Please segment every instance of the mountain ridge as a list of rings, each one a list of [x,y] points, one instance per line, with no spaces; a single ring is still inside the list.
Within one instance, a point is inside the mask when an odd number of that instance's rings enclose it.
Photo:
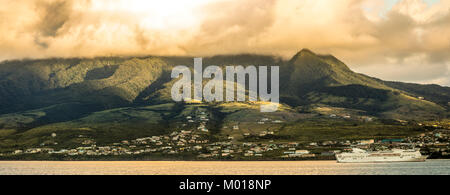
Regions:
[[[89,91],[104,90],[117,95],[121,99],[128,102],[135,102],[138,96],[155,81],[159,79],[164,71],[169,72],[170,68],[179,64],[171,64],[177,62],[183,64],[192,64],[192,59],[185,57],[120,57],[100,58],[82,59],[78,58],[16,61],[9,61],[0,63],[0,100],[7,102],[10,101],[14,102],[21,97],[31,96],[35,94],[42,94],[49,91],[77,90],[81,91],[85,90]],[[240,55],[225,55],[209,57],[204,59],[204,64],[218,64],[225,61],[224,65],[235,63],[235,65],[261,65],[265,62],[269,64],[279,64],[281,69],[280,82],[283,96],[287,94],[292,96],[303,97],[310,91],[319,90],[324,87],[329,87],[347,85],[360,85],[373,88],[395,91],[400,91],[434,100],[438,99],[438,103],[445,108],[445,98],[450,96],[450,88],[435,85],[431,86],[440,93],[430,93],[425,90],[418,90],[411,86],[427,87],[427,85],[409,84],[398,82],[385,81],[358,73],[354,72],[340,60],[332,55],[318,55],[308,49],[302,49],[288,61],[282,61],[273,56],[244,54]],[[146,75],[141,75],[142,79],[134,81],[141,73]],[[4,109],[0,109],[0,113],[8,113]],[[144,70],[148,70],[151,74],[146,74]],[[431,96],[440,96],[435,99]],[[96,74],[101,77],[96,79]],[[170,80],[165,79],[165,84]],[[142,78],[146,76],[152,79]],[[108,73],[104,71],[114,71]]]
[[[133,135],[151,135],[167,131],[175,121],[180,120],[199,106],[174,103],[170,97],[170,89],[175,81],[170,78],[171,68],[177,65],[185,65],[192,67],[193,59],[186,57],[151,57],[120,57],[57,59],[14,61],[0,63],[0,139],[0,143],[12,143],[33,144],[38,143],[52,131],[63,132],[69,137],[84,132],[84,129],[105,141],[111,140],[108,135],[117,139]],[[319,55],[307,49],[303,49],[287,61],[275,56],[244,54],[207,57],[203,59],[204,67],[211,65],[280,65],[280,98],[283,108],[272,115],[280,120],[287,120],[294,124],[306,116],[318,116],[338,114],[343,115],[353,115],[357,118],[370,118],[423,121],[449,118],[450,87],[444,87],[436,85],[425,85],[386,81],[355,72],[333,55]],[[265,116],[251,104],[225,103],[213,103],[200,105],[215,114],[214,132],[228,132],[221,127],[234,122],[247,123],[249,118],[255,120]]]

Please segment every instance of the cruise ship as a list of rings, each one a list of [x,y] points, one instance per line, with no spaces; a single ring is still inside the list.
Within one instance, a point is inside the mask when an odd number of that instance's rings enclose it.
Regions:
[[[344,153],[336,154],[336,158],[339,163],[372,163],[395,162],[424,162],[428,156],[421,155],[420,151],[416,150],[407,150],[395,149],[387,151],[382,151],[370,152],[357,148],[353,148],[353,151],[349,153]]]

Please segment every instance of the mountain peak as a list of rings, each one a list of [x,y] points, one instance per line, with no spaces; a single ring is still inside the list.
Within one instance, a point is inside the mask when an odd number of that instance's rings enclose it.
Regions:
[[[311,56],[316,56],[316,54],[309,49],[305,48],[301,50],[298,53],[292,57],[291,62],[293,62],[302,57]]]
[[[304,48],[298,53],[303,54],[301,53],[306,53],[315,54],[315,53],[311,51],[311,50],[307,48]]]
[[[303,49],[290,60],[289,69],[290,78],[289,82],[291,86],[289,89],[299,94],[304,94],[310,91],[318,90],[316,89],[320,88],[334,86],[342,86],[354,84],[355,85],[369,86],[375,88],[389,88],[380,83],[365,77],[350,70],[347,65],[346,65],[334,56],[330,55],[315,54],[310,49]]]
[[[310,50],[310,49],[305,48],[301,50],[296,54],[296,58],[297,57],[305,55],[316,55],[315,53]]]
[[[338,68],[343,70],[350,71],[350,70],[345,63],[344,63],[334,56],[329,54],[325,55],[321,54],[317,54],[310,50],[310,49],[305,48],[300,51],[292,58],[290,62],[294,64],[299,63],[296,61],[303,61],[303,63],[307,63],[309,65],[314,65],[312,64],[319,65],[327,65],[322,67],[324,68],[330,68],[328,69],[334,68]]]

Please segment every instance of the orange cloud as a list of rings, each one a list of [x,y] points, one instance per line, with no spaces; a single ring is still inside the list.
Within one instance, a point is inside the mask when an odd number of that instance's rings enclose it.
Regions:
[[[441,1],[431,6],[427,5],[421,0],[401,0],[388,11],[382,0],[200,0],[196,1],[172,0],[162,1],[140,0],[0,0],[0,60],[22,58],[33,58],[114,55],[204,55],[245,53],[254,53],[280,55],[286,58],[290,57],[302,48],[309,48],[320,53],[331,53],[342,59],[358,71],[386,79],[450,85],[450,1]]]

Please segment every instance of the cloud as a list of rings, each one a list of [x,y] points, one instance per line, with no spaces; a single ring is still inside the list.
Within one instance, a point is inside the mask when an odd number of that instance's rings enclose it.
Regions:
[[[331,53],[344,61],[355,70],[385,79],[427,83],[436,83],[450,86],[450,1],[441,1],[431,4],[421,0],[400,0],[393,4],[378,0],[201,0],[194,1],[174,0],[161,1],[154,0],[0,0],[0,59],[61,57],[111,55],[193,55],[200,56],[220,54],[254,53],[280,55],[288,59],[302,48],[309,48],[319,53]]]
[[[276,0],[248,0],[238,3],[235,1],[222,1],[206,5],[202,8],[204,19],[201,24],[199,32],[184,46],[187,50],[198,55],[203,54],[210,55],[220,53],[228,53],[257,52],[259,42],[264,39],[261,35],[269,29],[273,24],[276,18],[274,9],[276,4]]]
[[[72,1],[66,0],[64,1],[59,1],[37,2],[36,5],[37,11],[40,17],[40,21],[36,23],[35,29],[36,31],[34,40],[37,45],[43,48],[48,48],[48,43],[47,43],[41,39],[48,37],[56,37],[58,32],[70,18],[72,10],[71,9],[72,5]]]
[[[55,37],[58,31],[66,22],[70,18],[71,8],[71,1],[55,1],[53,2],[45,2],[41,3],[38,7],[42,17],[40,21],[36,26],[37,29],[42,36],[46,37],[50,36]]]

